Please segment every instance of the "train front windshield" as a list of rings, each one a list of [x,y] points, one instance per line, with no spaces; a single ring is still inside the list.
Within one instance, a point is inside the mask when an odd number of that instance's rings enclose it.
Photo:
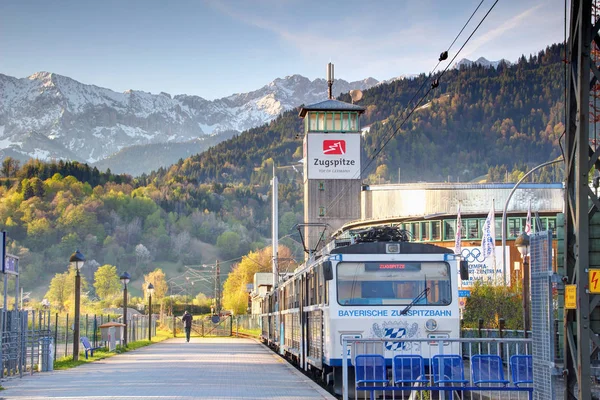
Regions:
[[[451,287],[450,266],[444,262],[342,262],[337,264],[337,296],[339,305],[410,305],[415,299],[419,299],[413,306],[426,305],[448,305],[452,302]]]

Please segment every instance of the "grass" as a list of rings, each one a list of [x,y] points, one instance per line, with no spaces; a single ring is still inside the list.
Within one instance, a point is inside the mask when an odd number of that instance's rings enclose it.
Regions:
[[[79,360],[75,361],[73,360],[72,356],[66,356],[55,361],[54,366],[54,370],[63,370],[73,368],[85,364],[110,357],[150,345],[151,344],[160,342],[172,337],[171,332],[161,331],[157,331],[156,336],[152,337],[152,341],[142,340],[128,343],[126,348],[120,345],[116,346],[115,351],[111,352],[101,349],[94,351],[94,356],[90,356],[86,360],[84,354],[80,354]]]
[[[239,328],[236,330],[240,333],[241,333],[253,336],[257,338],[259,337],[261,332],[260,328],[253,329],[249,329]],[[233,333],[235,333],[236,329],[235,327],[233,330]]]

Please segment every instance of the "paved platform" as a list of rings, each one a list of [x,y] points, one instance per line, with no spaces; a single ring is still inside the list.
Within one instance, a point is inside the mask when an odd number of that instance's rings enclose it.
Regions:
[[[0,383],[6,389],[0,392],[0,399],[128,399],[289,399],[336,399],[334,397],[257,341],[249,339],[227,338],[192,338],[189,344],[183,339],[172,339],[130,352],[67,370],[39,373],[21,378],[7,378]]]

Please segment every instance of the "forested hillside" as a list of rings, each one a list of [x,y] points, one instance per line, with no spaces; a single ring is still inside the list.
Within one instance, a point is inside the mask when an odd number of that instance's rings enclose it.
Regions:
[[[409,120],[403,124],[408,104],[427,77],[422,75],[414,79],[403,79],[366,90],[360,104],[367,109],[362,118],[362,127],[370,125],[370,131],[364,135],[366,156],[370,161],[392,132],[398,131],[363,176],[365,178],[379,167],[379,179],[397,182],[400,168],[402,182],[429,181],[444,181],[450,175],[452,181],[467,181],[487,173],[491,167],[505,166],[510,172],[516,166],[523,170],[559,155],[558,140],[564,129],[564,65],[561,60],[562,46],[553,45],[535,55],[521,57],[515,65],[502,64],[496,69],[476,65],[449,70],[441,77],[439,87],[433,90]],[[250,130],[203,153],[189,158],[165,172],[166,177],[179,176],[195,182],[241,183],[264,186],[271,172],[263,168],[265,160],[273,159],[277,165],[287,165],[301,158],[302,122],[296,110],[285,113],[270,124]],[[349,102],[348,95],[339,98]],[[427,90],[427,85],[417,98]],[[556,178],[547,175],[547,180]]]

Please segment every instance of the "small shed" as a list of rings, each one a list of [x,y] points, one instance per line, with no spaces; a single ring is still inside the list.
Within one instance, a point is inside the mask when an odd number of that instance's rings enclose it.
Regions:
[[[124,330],[125,324],[117,322],[112,322],[112,321],[103,324],[99,326],[101,333],[101,340],[109,342],[119,340],[117,341],[122,341]]]

